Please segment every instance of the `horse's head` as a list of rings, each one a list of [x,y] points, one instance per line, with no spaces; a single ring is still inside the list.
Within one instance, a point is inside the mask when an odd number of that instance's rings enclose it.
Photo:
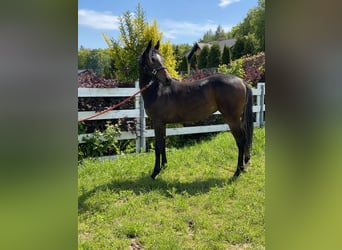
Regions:
[[[144,52],[142,54],[139,61],[139,65],[140,71],[147,75],[153,79],[157,79],[159,81],[163,84],[167,86],[171,85],[171,78],[166,68],[163,63],[164,59],[159,53],[159,48],[160,44],[159,40],[153,49],[152,44],[152,40],[150,40],[150,41]]]

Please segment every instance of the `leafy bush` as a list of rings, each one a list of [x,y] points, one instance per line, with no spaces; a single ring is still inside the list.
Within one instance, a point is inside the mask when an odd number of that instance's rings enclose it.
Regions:
[[[243,64],[243,60],[242,59],[239,59],[232,61],[229,66],[229,68],[226,64],[220,65],[218,67],[218,71],[221,73],[227,74],[231,74],[237,76],[241,78],[244,78],[245,73],[243,68],[242,66]]]
[[[119,81],[115,79],[108,79],[101,77],[100,77],[92,70],[88,70],[87,72],[79,74],[78,77],[78,88],[112,88],[119,87]]]
[[[80,143],[78,146],[78,156],[79,160],[88,157],[98,157],[106,155],[111,155],[124,153],[130,153],[135,150],[132,144],[125,142],[126,145],[122,148],[123,144],[118,141],[117,138],[121,133],[120,125],[121,127],[121,122],[120,120],[115,124],[110,123],[112,122],[107,122],[105,126],[105,130],[103,131],[96,129],[95,130],[92,137],[85,138],[83,139],[84,143]]]
[[[244,70],[244,80],[249,83],[253,86],[256,86],[258,82],[263,81],[265,81],[265,53],[261,52],[256,55],[250,56],[246,56],[242,58],[243,62],[242,66]]]
[[[251,56],[245,56],[239,59],[232,61],[229,65],[225,64],[219,65],[218,72],[226,74],[230,74],[235,75],[241,78],[248,83],[255,87],[259,81],[265,81],[265,54],[266,53],[262,52],[258,54]]]

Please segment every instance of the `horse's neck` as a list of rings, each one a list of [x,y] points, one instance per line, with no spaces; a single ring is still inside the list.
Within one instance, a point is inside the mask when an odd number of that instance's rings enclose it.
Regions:
[[[151,77],[147,76],[144,74],[140,73],[139,76],[139,87],[140,89],[144,87],[148,84],[150,83],[151,79]]]
[[[144,101],[145,105],[148,105],[152,103],[156,98],[158,91],[158,84],[159,83],[155,82],[153,84],[146,89],[145,90],[142,94]],[[151,77],[147,77],[144,75],[140,74],[139,79],[139,85],[140,89],[141,89],[147,85],[152,81],[152,79]]]

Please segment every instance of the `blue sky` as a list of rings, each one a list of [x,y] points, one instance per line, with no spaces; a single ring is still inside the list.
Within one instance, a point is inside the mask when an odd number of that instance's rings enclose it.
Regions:
[[[258,0],[196,0],[174,0],[170,1],[142,0],[79,0],[78,3],[78,47],[82,46],[91,49],[108,47],[101,34],[105,33],[111,38],[117,39],[119,35],[117,17],[126,11],[134,12],[139,1],[142,8],[145,12],[147,21],[151,23],[154,18],[156,19],[160,30],[163,32],[163,39],[170,39],[173,44],[187,43],[191,45],[195,42],[202,38],[204,33],[210,29],[214,32],[219,24],[227,32],[235,25],[243,21],[248,11],[253,7],[257,6]]]

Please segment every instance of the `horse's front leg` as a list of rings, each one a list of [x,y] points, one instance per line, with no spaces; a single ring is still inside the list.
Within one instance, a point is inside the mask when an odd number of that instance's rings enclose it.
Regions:
[[[165,145],[166,128],[166,124],[160,121],[154,121],[155,141],[155,164],[153,172],[151,176],[152,179],[156,179],[154,178],[159,174],[161,170],[160,163],[160,156],[162,156],[162,167],[164,167],[167,162],[166,156]]]

